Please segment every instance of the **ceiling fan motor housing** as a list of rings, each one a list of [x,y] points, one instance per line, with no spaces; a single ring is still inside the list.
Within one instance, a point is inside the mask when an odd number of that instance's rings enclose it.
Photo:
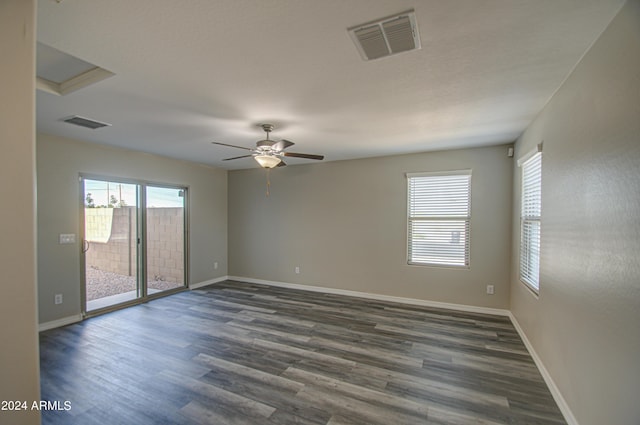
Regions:
[[[257,149],[264,153],[271,154],[272,149],[271,149],[275,142],[269,139],[269,133],[274,129],[274,125],[266,123],[261,125],[261,126],[266,133],[266,139],[261,140],[256,143]]]
[[[257,142],[256,143],[257,148],[261,148],[264,150],[268,150],[268,148],[270,148],[274,145],[275,141],[267,139],[265,139]]]

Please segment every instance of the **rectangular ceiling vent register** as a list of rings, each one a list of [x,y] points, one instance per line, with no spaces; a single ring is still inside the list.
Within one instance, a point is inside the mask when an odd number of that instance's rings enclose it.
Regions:
[[[421,44],[414,10],[411,10],[406,12],[376,21],[356,26],[348,29],[348,31],[355,45],[363,60],[372,60],[392,55],[403,52],[421,49]]]
[[[101,128],[111,126],[111,124],[101,122],[87,118],[76,115],[61,120],[67,123],[95,130]]]

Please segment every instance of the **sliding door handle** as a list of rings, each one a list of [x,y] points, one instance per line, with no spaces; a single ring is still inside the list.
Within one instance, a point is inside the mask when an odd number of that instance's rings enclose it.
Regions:
[[[86,253],[90,248],[90,242],[88,240],[84,239],[83,238],[83,242],[82,253]]]

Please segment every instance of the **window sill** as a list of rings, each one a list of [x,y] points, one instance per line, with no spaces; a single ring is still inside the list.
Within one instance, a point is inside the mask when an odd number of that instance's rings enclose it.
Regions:
[[[520,283],[526,288],[531,295],[533,295],[536,300],[539,299],[539,289],[534,288],[533,286],[526,282],[521,279],[520,278]]]
[[[407,262],[407,265],[412,266],[418,267],[441,268],[447,269],[462,270],[469,270],[471,266],[467,265],[463,266],[455,265],[453,265],[438,264],[430,263]]]

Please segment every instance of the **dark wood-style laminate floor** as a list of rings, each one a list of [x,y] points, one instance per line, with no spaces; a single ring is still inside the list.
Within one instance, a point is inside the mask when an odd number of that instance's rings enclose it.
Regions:
[[[458,312],[228,281],[217,285],[178,294],[40,334],[42,399],[71,403],[71,410],[43,411],[43,424],[318,424],[336,425],[455,424],[565,424],[564,420],[542,378],[508,318]]]

